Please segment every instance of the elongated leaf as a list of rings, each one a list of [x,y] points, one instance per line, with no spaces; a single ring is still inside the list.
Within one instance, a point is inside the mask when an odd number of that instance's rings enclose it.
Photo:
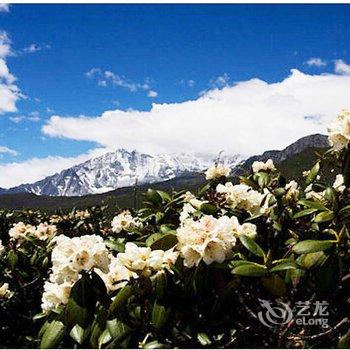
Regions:
[[[70,334],[71,338],[77,342],[78,344],[82,344],[84,340],[84,332],[85,332],[83,328],[77,324],[71,329]]]
[[[173,247],[177,244],[177,237],[175,233],[170,232],[165,234],[161,233],[155,233],[148,237],[146,241],[146,245],[152,248],[153,250],[158,249],[165,250],[169,249]]]
[[[248,264],[243,264],[236,267],[232,270],[232,273],[237,275],[254,277],[258,277],[263,276],[267,273],[267,269],[266,266],[254,263],[250,263]]]
[[[152,313],[152,317],[151,322],[154,326],[154,327],[158,329],[162,328],[165,324],[168,318],[170,311],[168,310],[163,306],[156,303],[153,306]]]
[[[297,213],[292,217],[295,219],[300,218],[314,213],[318,211],[318,209],[314,208],[307,208],[309,209],[305,209]]]
[[[320,169],[320,164],[318,161],[311,169],[309,173],[306,178],[306,185],[308,185],[313,182],[318,174],[318,173]]]
[[[55,320],[50,323],[46,329],[44,334],[41,340],[40,347],[42,349],[47,349],[56,348],[59,344],[62,339],[63,339],[66,329],[65,325],[60,321]]]
[[[197,339],[199,343],[203,346],[206,346],[211,345],[211,342],[207,334],[205,333],[198,333],[197,335]]]
[[[98,340],[98,345],[99,349],[105,344],[112,340],[112,338],[108,330],[109,329],[105,329],[100,336]]]
[[[107,328],[109,332],[115,341],[119,341],[127,335],[131,331],[130,327],[121,321],[117,319],[112,319],[114,320],[109,320],[106,322]]]
[[[240,235],[239,238],[241,242],[249,251],[255,255],[260,257],[264,257],[265,255],[264,251],[262,249],[254,240],[249,237],[245,235]]]
[[[326,210],[327,208],[319,201],[304,200],[300,200],[299,199],[298,204],[305,206],[309,208],[313,208],[321,210]]]
[[[319,223],[325,222],[333,220],[334,216],[334,215],[333,211],[324,211],[316,215],[314,222]]]
[[[131,296],[133,291],[131,286],[127,285],[120,289],[118,293],[115,297],[113,301],[110,306],[109,311],[109,315],[111,315],[117,311],[119,309],[125,305],[127,301],[130,297]]]
[[[282,270],[296,269],[297,267],[296,263],[291,261],[286,261],[288,262],[283,262],[277,265],[270,269],[271,272],[284,271]]]
[[[294,253],[300,254],[309,253],[327,250],[328,249],[332,247],[334,243],[334,241],[326,240],[303,240],[305,241],[301,241],[294,245],[292,249]]]
[[[158,205],[162,204],[162,198],[161,196],[156,190],[152,189],[148,189],[146,193],[146,198],[152,203],[156,205]]]

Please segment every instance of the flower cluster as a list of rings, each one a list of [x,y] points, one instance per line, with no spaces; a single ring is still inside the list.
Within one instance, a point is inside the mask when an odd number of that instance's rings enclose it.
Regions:
[[[234,185],[230,182],[227,182],[225,185],[219,184],[216,189],[216,191],[224,196],[226,206],[232,209],[241,209],[245,210],[251,214],[254,215],[260,212],[260,207],[261,203],[264,198],[264,194],[262,194],[257,191],[253,190],[249,185],[243,184]]]
[[[130,212],[131,211],[125,210],[113,218],[112,223],[112,231],[116,233],[119,233],[124,230],[125,231],[136,228],[140,228],[142,227],[142,223],[140,222],[138,218],[133,217]]]
[[[160,250],[152,250],[148,247],[138,247],[135,243],[127,242],[125,247],[125,252],[117,254],[117,258],[122,266],[126,267],[130,271],[147,277],[164,269],[170,269],[171,265],[175,264],[178,254],[173,248],[166,251]]]
[[[9,285],[8,283],[4,283],[0,288],[0,299],[10,299],[13,295],[14,293],[9,289]]]
[[[347,147],[349,143],[350,139],[350,111],[343,110],[341,114],[339,114],[336,118],[330,125],[328,128],[329,140],[331,144],[335,150],[339,151]]]
[[[218,179],[222,177],[228,177],[231,171],[231,169],[230,168],[225,166],[222,164],[216,164],[206,170],[205,175],[207,180],[213,180]]]
[[[57,308],[61,304],[66,304],[69,296],[70,290],[74,283],[79,279],[81,270],[91,270],[94,268],[100,269],[103,273],[108,273],[110,258],[109,253],[101,237],[96,235],[87,235],[79,237],[70,238],[64,235],[60,235],[54,239],[56,245],[52,252],[52,272],[48,281],[45,282],[42,303],[42,307],[44,311]]]
[[[210,215],[205,215],[198,220],[190,219],[185,220],[177,230],[178,243],[177,248],[184,260],[184,265],[188,267],[197,266],[202,260],[207,264],[214,262],[223,262],[231,253],[233,248],[236,244],[236,239],[241,233],[253,237],[256,235],[256,226],[252,224],[247,223],[240,225],[236,217],[223,216],[217,219]]]
[[[265,162],[255,161],[253,162],[252,167],[253,173],[256,173],[262,171],[275,171],[276,169],[274,164],[272,160],[270,159],[269,159],[264,163]]]
[[[53,238],[57,234],[57,229],[55,225],[50,225],[47,223],[41,223],[36,227],[32,225],[23,223],[24,222],[19,222],[13,226],[9,231],[9,236],[14,240],[19,242],[23,241],[29,237],[34,237],[41,240],[45,240]]]

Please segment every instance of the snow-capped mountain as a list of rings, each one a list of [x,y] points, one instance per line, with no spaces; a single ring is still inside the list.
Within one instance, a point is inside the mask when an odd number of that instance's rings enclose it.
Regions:
[[[154,156],[140,153],[136,151],[130,152],[124,149],[119,149],[70,168],[32,184],[25,184],[4,191],[8,193],[28,192],[39,195],[60,196],[79,196],[107,192],[122,187],[135,185],[136,178],[139,184],[157,182],[168,180],[179,176],[188,172],[201,172],[213,164],[213,159],[209,157],[201,157],[186,153],[172,155],[166,154],[162,154]],[[222,159],[228,166],[232,168],[242,160],[238,154],[231,157]]]

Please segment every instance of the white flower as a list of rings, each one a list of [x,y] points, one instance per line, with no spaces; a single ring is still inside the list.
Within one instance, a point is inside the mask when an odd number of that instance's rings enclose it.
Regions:
[[[202,259],[206,264],[210,264],[215,261],[218,262],[223,262],[231,252],[236,243],[236,236],[238,235],[240,226],[236,217],[231,218],[224,216],[217,219],[209,215],[205,215],[197,221],[190,219],[186,220],[177,230],[178,243],[177,248],[184,259],[184,265],[188,267],[197,266]]]
[[[35,231],[34,233],[35,237],[36,237],[41,240],[45,240],[50,239],[56,235],[57,231],[57,229],[55,225],[49,225],[46,221],[45,223],[41,223],[37,226]]]
[[[165,268],[169,269],[171,265],[175,263],[178,254],[171,249],[166,251],[160,250],[152,250],[148,247],[138,247],[135,243],[129,242],[125,246],[125,252],[117,255],[120,264],[124,266],[132,272],[136,272],[145,276],[150,276],[153,272],[157,272]]]
[[[36,234],[35,233],[35,226],[30,225],[22,222],[17,222],[19,223],[14,224],[12,228],[9,231],[9,236],[13,239],[19,241],[23,241],[27,236]]]
[[[275,166],[272,160],[273,159],[268,159],[265,163],[260,161],[254,161],[252,165],[252,169],[254,173],[256,173],[260,171],[272,171],[276,170]]]
[[[344,178],[342,174],[338,174],[337,176],[336,174],[335,182],[334,180],[333,187],[334,189],[339,192],[342,193],[345,189],[346,188],[344,184]]]
[[[196,210],[191,204],[187,203],[185,203],[181,212],[180,213],[180,218],[179,216],[180,222],[184,222],[186,220],[192,216],[190,215],[196,212]]]
[[[88,235],[71,238],[61,235],[53,239],[56,245],[52,252],[52,275],[49,279],[61,283],[65,281],[77,280],[79,273],[83,270],[90,270],[93,268],[98,268],[104,272],[108,272],[109,260],[109,253],[101,237],[96,235]]]
[[[243,223],[240,228],[239,233],[239,234],[247,236],[250,238],[255,239],[257,235],[257,230],[256,225],[249,223]]]
[[[82,220],[89,218],[91,216],[88,210],[87,209],[85,210],[77,210],[73,215],[73,217],[77,219]]]
[[[211,167],[205,172],[206,179],[209,180],[217,179],[222,177],[226,177],[230,174],[231,170],[230,168],[225,166],[222,164],[216,164]]]
[[[10,299],[13,295],[14,293],[10,291],[9,286],[9,284],[8,283],[4,283],[0,288],[0,299]]]
[[[216,189],[217,192],[223,194],[225,198],[225,204],[229,207],[233,209],[242,209],[247,211],[253,215],[260,213],[260,206],[263,199],[264,195],[254,190],[249,186],[244,184],[234,185],[230,182],[229,182],[224,185],[219,184]]]
[[[1,239],[0,241],[0,255],[5,251],[5,247],[3,245]]]
[[[128,210],[125,210],[118,215],[113,218],[112,223],[112,231],[116,233],[120,233],[123,230],[127,231],[128,229],[135,228],[140,228],[142,227],[142,223],[136,218],[134,218]]]
[[[100,276],[105,283],[107,290],[109,293],[121,288],[127,284],[131,277],[137,278],[137,274],[131,271],[127,268],[121,264],[119,259],[113,256],[112,255],[109,267],[109,273],[104,273],[98,269],[96,269],[96,273]]]
[[[44,291],[42,297],[42,302],[41,306],[43,311],[47,312],[48,311],[57,309],[60,305],[64,305],[68,303],[69,298],[72,287],[74,283],[72,282],[65,282],[61,284],[56,283],[52,283],[47,280],[44,285]]]
[[[347,147],[349,143],[350,139],[350,111],[343,110],[329,126],[328,129],[329,136],[329,140],[334,149],[339,151],[340,150]]]
[[[207,201],[202,201],[196,198],[191,192],[187,191],[183,196],[184,200],[185,203],[189,203],[192,207],[196,209],[200,209],[201,205],[205,203],[207,203]]]
[[[293,180],[286,184],[285,189],[287,191],[286,195],[286,199],[288,200],[292,200],[296,201],[298,199],[299,195],[298,183],[295,181]]]

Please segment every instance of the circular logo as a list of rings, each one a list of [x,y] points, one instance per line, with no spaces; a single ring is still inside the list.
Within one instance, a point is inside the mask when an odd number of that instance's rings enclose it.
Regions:
[[[270,301],[266,300],[259,299],[260,305],[266,310],[258,312],[258,317],[261,323],[270,328],[279,325],[283,325],[288,323],[293,319],[293,314],[291,309],[287,303],[280,302],[273,304]]]

